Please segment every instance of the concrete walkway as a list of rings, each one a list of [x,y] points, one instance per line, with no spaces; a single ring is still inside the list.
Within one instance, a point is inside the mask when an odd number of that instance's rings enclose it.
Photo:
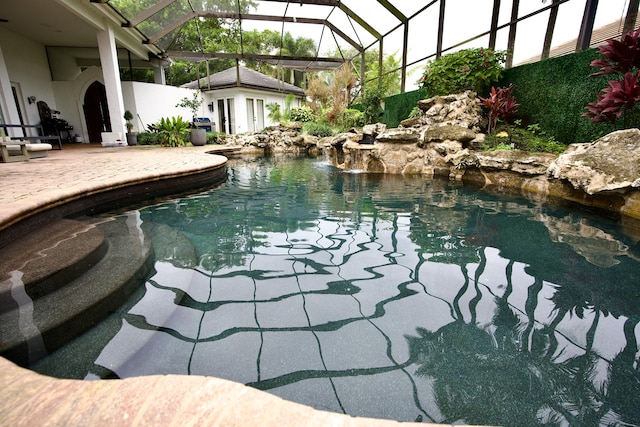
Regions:
[[[358,418],[315,410],[233,382],[210,377],[168,375],[92,382],[49,378],[21,368],[0,357],[0,426],[264,426],[368,426],[415,425],[410,423]],[[74,199],[134,182],[195,174],[213,168],[219,168],[225,161],[224,157],[207,154],[212,146],[172,148],[134,147],[106,148],[97,145],[79,144],[66,146],[62,151],[51,151],[48,157],[19,163],[0,163],[0,232],[25,217],[58,205],[62,201]]]

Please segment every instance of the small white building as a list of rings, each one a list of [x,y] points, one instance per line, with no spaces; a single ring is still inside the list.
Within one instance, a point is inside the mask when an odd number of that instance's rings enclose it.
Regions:
[[[208,117],[212,123],[212,130],[224,133],[231,134],[259,131],[270,125],[275,125],[268,118],[267,105],[274,103],[280,104],[280,111],[284,111],[285,105],[285,100],[288,95],[294,95],[294,101],[290,107],[301,106],[305,96],[304,90],[298,87],[242,66],[237,66],[183,85],[182,88],[202,90],[205,108],[209,112],[203,117]]]

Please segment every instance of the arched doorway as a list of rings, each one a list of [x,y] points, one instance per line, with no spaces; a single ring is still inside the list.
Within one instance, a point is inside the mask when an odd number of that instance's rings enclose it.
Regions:
[[[111,132],[111,124],[110,120],[105,87],[102,83],[96,81],[90,85],[85,94],[83,107],[89,139],[90,142],[102,142],[101,137],[101,132]]]

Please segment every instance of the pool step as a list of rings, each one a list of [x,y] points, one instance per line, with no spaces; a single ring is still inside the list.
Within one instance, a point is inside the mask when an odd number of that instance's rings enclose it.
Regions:
[[[66,219],[60,219],[23,237],[4,248],[0,263],[0,314],[15,309],[18,305],[11,296],[12,284],[19,280],[27,293],[33,300],[52,292],[81,275],[104,256],[107,248],[103,231],[95,225]]]
[[[9,251],[3,250],[3,277],[0,286],[0,354],[25,367],[58,348],[96,324],[123,303],[143,281],[152,267],[152,252],[150,242],[139,227],[129,223],[123,218],[95,225],[75,221],[65,220],[55,226],[56,236],[49,239],[46,231],[39,230],[32,236],[25,236],[33,243],[40,241],[39,248],[48,248],[32,251],[31,255],[17,252],[19,248],[12,245]],[[28,246],[21,241],[22,249],[28,252]]]

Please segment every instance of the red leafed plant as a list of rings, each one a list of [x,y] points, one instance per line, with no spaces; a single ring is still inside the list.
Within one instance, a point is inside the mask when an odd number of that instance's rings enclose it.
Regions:
[[[512,84],[507,87],[496,88],[492,87],[488,98],[480,97],[479,98],[482,104],[489,112],[488,132],[490,133],[495,130],[499,119],[508,124],[508,122],[512,115],[516,113],[520,105],[515,102],[515,98],[511,94],[514,87]]]
[[[635,31],[631,30],[619,40],[613,39],[607,40],[605,45],[598,47],[599,53],[606,58],[592,61],[590,65],[596,67],[600,67],[601,71],[592,74],[592,76],[597,76],[617,74],[624,74],[635,69],[640,69],[640,28]]]
[[[600,67],[600,71],[592,74],[591,76],[613,75],[619,78],[609,81],[609,87],[603,89],[601,93],[597,95],[597,101],[589,103],[586,107],[587,112],[582,115],[590,118],[592,122],[610,122],[615,125],[618,118],[623,116],[625,129],[636,103],[640,101],[640,29],[630,31],[619,40],[612,39],[607,41],[605,45],[599,47],[599,52],[605,59],[598,59],[591,62],[591,66]]]

